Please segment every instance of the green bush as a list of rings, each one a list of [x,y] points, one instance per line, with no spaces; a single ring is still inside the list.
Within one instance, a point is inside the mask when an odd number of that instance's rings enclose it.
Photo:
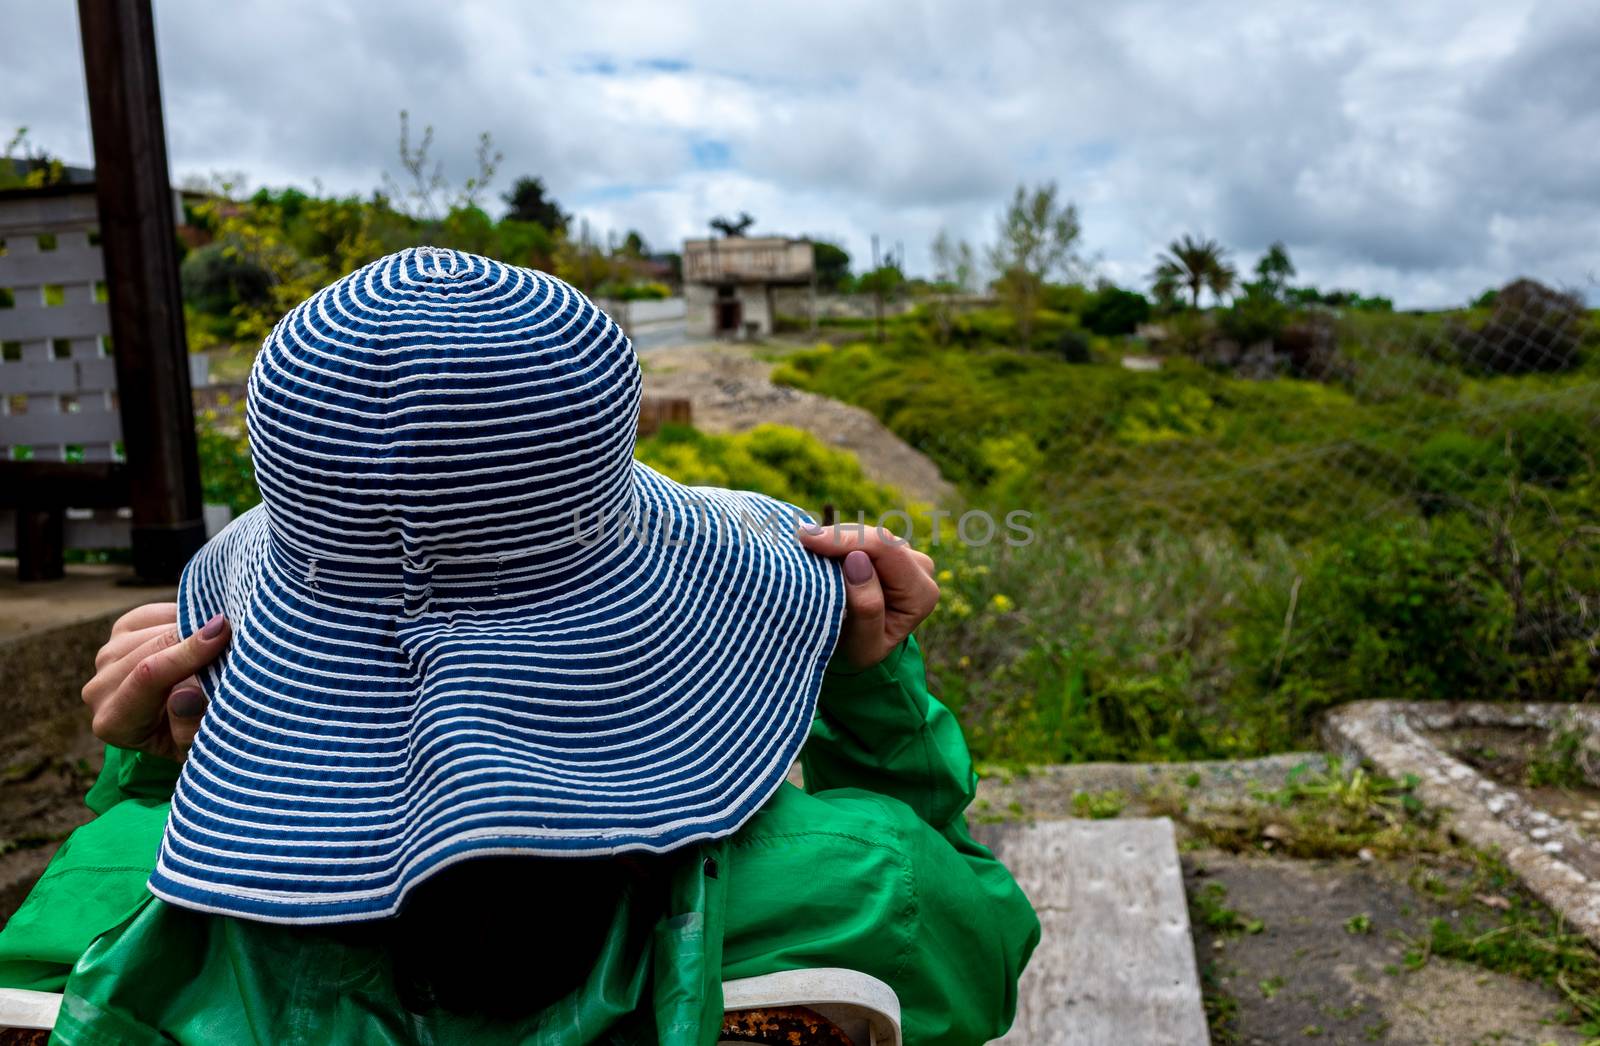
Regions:
[[[741,434],[713,435],[685,426],[669,425],[637,444],[636,458],[685,484],[756,490],[816,513],[825,504],[833,504],[842,519],[852,519],[861,511],[873,520],[889,509],[905,507],[903,500],[894,489],[867,480],[853,454],[828,447],[811,434],[789,427],[765,423]]]
[[[1516,668],[1509,647],[1515,621],[1511,598],[1482,568],[1481,549],[1474,546],[1473,534],[1453,524],[1431,527],[1409,521],[1346,529],[1327,535],[1305,564],[1299,585],[1287,590],[1261,587],[1240,631],[1241,659],[1252,666],[1281,718],[1281,734],[1262,738],[1271,747],[1291,745],[1308,734],[1315,714],[1339,702],[1371,698],[1477,697],[1510,693]]]
[[[1221,332],[1242,346],[1248,346],[1263,342],[1273,342],[1279,337],[1291,318],[1291,311],[1273,295],[1257,288],[1234,300],[1230,308],[1222,312],[1219,324]]]
[[[1088,363],[1091,358],[1091,346],[1089,337],[1078,329],[1069,329],[1057,336],[1050,347],[1054,355],[1069,363]]]
[[[248,259],[236,249],[222,243],[212,243],[192,251],[184,258],[179,272],[185,301],[201,312],[217,316],[228,316],[237,305],[254,306],[267,301],[272,285],[272,276],[266,269]]]
[[[1082,309],[1081,314],[1084,325],[1095,334],[1108,337],[1132,334],[1150,318],[1152,309],[1149,300],[1140,293],[1109,285],[1100,288]]]
[[[1512,462],[1500,444],[1459,431],[1447,431],[1433,434],[1415,450],[1413,463],[1417,493],[1425,508],[1433,510],[1466,500],[1478,500],[1486,495],[1486,487],[1503,488],[1505,480],[1512,472]]]
[[[203,498],[206,503],[227,505],[236,517],[261,501],[254,477],[253,467],[242,425],[236,417],[223,415],[214,410],[206,410],[197,415],[196,434]]]
[[[671,289],[660,282],[643,282],[622,284],[610,283],[599,285],[593,296],[597,298],[624,301],[647,300],[662,300],[671,296]]]
[[[1525,481],[1552,486],[1564,485],[1571,477],[1592,470],[1591,449],[1597,418],[1592,415],[1584,420],[1567,413],[1549,410],[1520,413],[1506,420],[1505,429],[1509,436],[1510,453],[1515,457],[1519,477]]]

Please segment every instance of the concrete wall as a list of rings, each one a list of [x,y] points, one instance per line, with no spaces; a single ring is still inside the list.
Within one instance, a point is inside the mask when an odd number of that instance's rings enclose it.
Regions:
[[[716,287],[704,284],[686,284],[684,288],[685,314],[685,327],[686,335],[692,337],[709,338],[715,336],[715,313]]]
[[[810,242],[782,237],[728,237],[726,238],[685,240],[683,252],[683,277],[685,282],[712,283],[727,281],[778,281],[809,282],[813,266],[813,250]]]
[[[768,337],[773,333],[775,311],[774,298],[779,289],[763,283],[738,284],[733,287],[733,300],[739,301],[741,313],[739,331],[725,332],[717,330],[718,303],[729,299],[720,297],[716,286],[708,284],[686,284],[684,294],[686,314],[686,334],[691,337]]]
[[[627,301],[600,298],[594,299],[594,304],[602,310],[631,335],[636,327],[657,323],[663,323],[685,318],[686,302],[680,296],[664,299],[646,299]]]
[[[809,286],[801,286],[785,285],[772,287],[773,312],[778,316],[809,321],[811,317],[812,303],[812,294]]]

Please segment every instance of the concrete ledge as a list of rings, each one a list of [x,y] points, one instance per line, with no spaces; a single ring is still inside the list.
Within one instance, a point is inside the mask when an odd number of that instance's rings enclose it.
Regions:
[[[1600,847],[1567,821],[1536,807],[1516,789],[1501,785],[1439,748],[1422,731],[1477,726],[1553,729],[1575,727],[1591,734],[1600,733],[1600,712],[1588,707],[1554,703],[1426,702],[1367,701],[1341,706],[1324,718],[1323,735],[1331,750],[1367,759],[1383,774],[1397,779],[1412,774],[1418,779],[1417,794],[1426,804],[1451,811],[1450,832],[1473,846],[1496,850],[1533,893],[1591,941],[1600,947]]]

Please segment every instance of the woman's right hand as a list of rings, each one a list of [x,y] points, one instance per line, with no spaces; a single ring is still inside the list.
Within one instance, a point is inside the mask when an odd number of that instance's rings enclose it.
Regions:
[[[93,733],[106,743],[178,761],[184,760],[197,732],[207,703],[194,673],[219,657],[229,644],[230,628],[220,613],[184,640],[178,632],[176,603],[145,604],[124,614],[113,626],[110,638],[96,655],[96,674],[82,689],[83,700],[93,711]]]

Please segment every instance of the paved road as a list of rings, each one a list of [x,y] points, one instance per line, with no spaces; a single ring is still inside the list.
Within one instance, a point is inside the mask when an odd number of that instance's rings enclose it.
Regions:
[[[689,344],[690,340],[686,334],[686,322],[682,319],[636,325],[631,334],[631,338],[637,351],[642,353],[652,350]]]

